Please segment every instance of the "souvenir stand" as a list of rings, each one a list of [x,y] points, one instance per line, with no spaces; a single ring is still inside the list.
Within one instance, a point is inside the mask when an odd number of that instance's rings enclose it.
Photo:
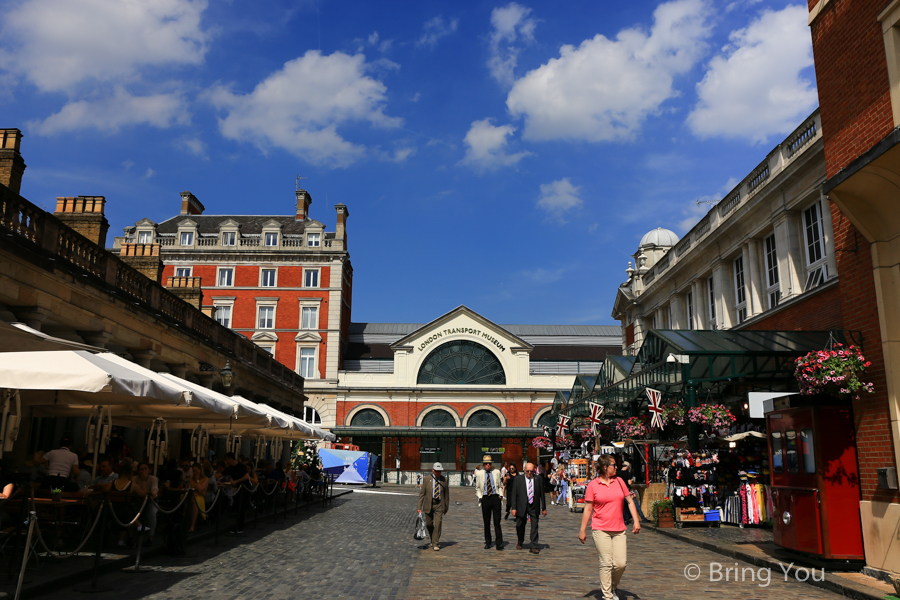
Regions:
[[[742,527],[748,526],[771,526],[773,515],[771,489],[769,485],[770,475],[769,455],[766,445],[766,434],[756,431],[747,431],[722,438],[729,445],[720,449],[721,483],[723,494],[721,500],[724,522]]]

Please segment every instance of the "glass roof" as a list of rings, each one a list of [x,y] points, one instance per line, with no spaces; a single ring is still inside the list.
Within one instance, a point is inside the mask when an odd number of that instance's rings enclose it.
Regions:
[[[588,401],[606,405],[636,401],[646,402],[645,391],[648,387],[663,391],[665,397],[682,397],[685,382],[698,388],[698,392],[704,392],[721,382],[739,381],[746,383],[764,381],[792,382],[796,358],[809,352],[825,348],[831,339],[841,342],[846,341],[842,332],[814,331],[650,330],[635,357],[616,357],[625,360],[605,361],[598,382],[592,393],[570,403],[565,412],[573,417],[585,412]],[[628,358],[633,361],[628,375],[616,381],[615,367],[625,365]]]

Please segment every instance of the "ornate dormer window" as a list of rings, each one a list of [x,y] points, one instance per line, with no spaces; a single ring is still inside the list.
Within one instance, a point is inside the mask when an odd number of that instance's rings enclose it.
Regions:
[[[226,247],[236,247],[240,238],[240,224],[231,218],[219,224],[219,235],[220,245]]]
[[[262,246],[269,248],[277,248],[281,246],[281,225],[277,220],[272,219],[263,224],[261,236],[262,240]]]
[[[193,247],[196,245],[197,237],[197,223],[191,219],[187,219],[178,223],[178,233],[177,237],[179,246],[186,247]]]

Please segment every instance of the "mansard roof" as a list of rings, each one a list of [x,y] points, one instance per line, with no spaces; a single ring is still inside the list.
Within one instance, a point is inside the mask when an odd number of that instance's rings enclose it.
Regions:
[[[301,234],[308,228],[324,228],[324,224],[315,220],[298,221],[294,216],[245,215],[179,215],[161,222],[157,228],[158,234],[176,234],[181,221],[191,220],[197,223],[197,229],[200,234],[213,234],[218,233],[220,226],[229,221],[237,222],[241,228],[241,233],[247,235],[260,234],[265,224],[274,221],[281,225],[281,231],[285,234]]]

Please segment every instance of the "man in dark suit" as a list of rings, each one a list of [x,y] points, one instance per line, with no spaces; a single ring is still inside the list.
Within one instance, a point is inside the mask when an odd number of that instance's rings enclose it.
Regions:
[[[547,512],[542,480],[535,476],[535,465],[528,462],[525,466],[524,477],[517,477],[513,480],[510,502],[512,509],[511,514],[516,520],[516,527],[518,542],[516,548],[522,550],[526,522],[530,516],[531,522],[530,531],[531,553],[537,554],[541,551],[537,546],[539,538],[538,530],[539,516],[546,516]]]
[[[443,468],[441,462],[436,462],[433,466],[431,477],[427,477],[421,487],[417,504],[417,510],[419,514],[423,514],[428,532],[430,536],[430,544],[434,551],[438,551],[442,525],[442,519],[449,509],[449,490],[447,480],[442,474]]]

